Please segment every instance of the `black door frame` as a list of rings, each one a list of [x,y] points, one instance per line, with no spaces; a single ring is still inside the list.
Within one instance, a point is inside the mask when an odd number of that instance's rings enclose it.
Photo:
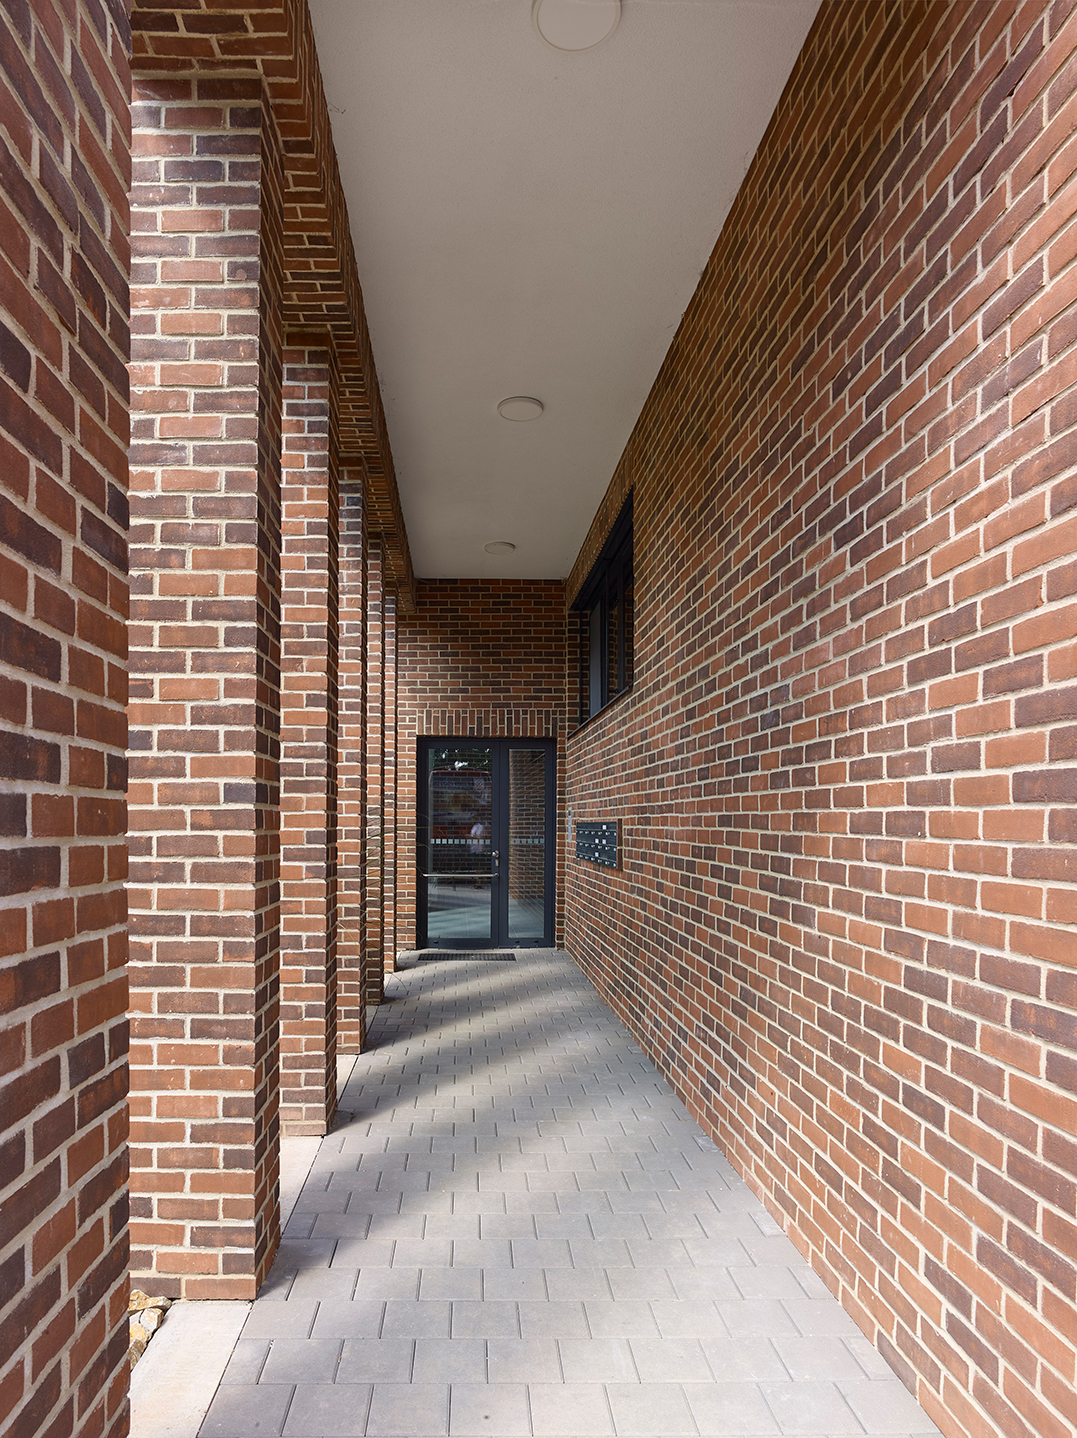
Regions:
[[[553,947],[555,942],[557,799],[556,772],[556,740],[544,738],[498,738],[487,736],[420,736],[417,741],[416,850],[416,914],[418,947],[470,949],[496,948]],[[427,932],[427,884],[424,876],[432,871],[430,836],[429,787],[427,782],[429,749],[457,746],[461,748],[490,747],[493,785],[492,848],[501,849],[503,858],[498,877],[491,881],[491,938],[470,942],[442,940],[431,946]],[[511,940],[508,935],[508,901],[509,753],[513,749],[545,750],[545,777],[546,789],[544,931],[542,939]]]

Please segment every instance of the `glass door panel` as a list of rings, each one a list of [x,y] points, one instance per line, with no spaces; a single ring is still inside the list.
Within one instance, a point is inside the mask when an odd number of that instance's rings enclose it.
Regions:
[[[511,747],[508,752],[508,808],[507,877],[508,902],[507,925],[509,943],[542,941],[546,928],[546,783],[547,749]]]
[[[494,883],[492,854],[493,822],[493,753],[490,747],[431,746],[426,753],[427,814],[429,818],[428,868],[422,881],[426,887],[427,942],[434,945],[492,942]]]

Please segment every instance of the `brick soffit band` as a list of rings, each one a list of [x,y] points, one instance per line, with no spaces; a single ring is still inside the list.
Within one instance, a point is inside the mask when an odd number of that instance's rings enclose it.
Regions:
[[[415,581],[366,318],[351,233],[309,13],[306,0],[274,0],[258,5],[235,0],[168,0],[164,4],[148,0],[132,12],[133,69],[136,73],[259,72],[266,88],[280,136],[285,175],[284,235],[286,295],[284,319],[288,344],[321,343],[331,333],[340,365],[341,469],[361,467],[367,478],[367,507],[371,533],[379,538],[405,614],[415,613]]]

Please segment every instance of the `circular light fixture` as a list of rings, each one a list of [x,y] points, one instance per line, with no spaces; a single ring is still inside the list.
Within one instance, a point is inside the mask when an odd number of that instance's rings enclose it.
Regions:
[[[485,552],[492,555],[507,555],[513,553],[516,547],[515,543],[508,541],[493,541],[484,545]]]
[[[544,412],[544,406],[541,401],[532,397],[515,396],[503,399],[497,406],[499,414],[507,420],[518,422],[524,422],[536,419]]]
[[[553,48],[563,51],[581,51],[593,48],[608,39],[618,24],[621,11],[621,0],[533,0],[533,22],[540,37]]]

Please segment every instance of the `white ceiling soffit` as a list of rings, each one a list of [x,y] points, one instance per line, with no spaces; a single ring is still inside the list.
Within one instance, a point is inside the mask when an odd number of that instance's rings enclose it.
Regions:
[[[426,577],[561,578],[568,574],[817,10],[820,0],[624,0],[620,22],[606,42],[580,53],[561,53],[542,41],[532,21],[532,0],[310,0],[415,572]],[[532,422],[509,422],[497,413],[500,400],[522,396],[540,399],[544,412]],[[509,540],[516,549],[491,555],[483,546]]]

